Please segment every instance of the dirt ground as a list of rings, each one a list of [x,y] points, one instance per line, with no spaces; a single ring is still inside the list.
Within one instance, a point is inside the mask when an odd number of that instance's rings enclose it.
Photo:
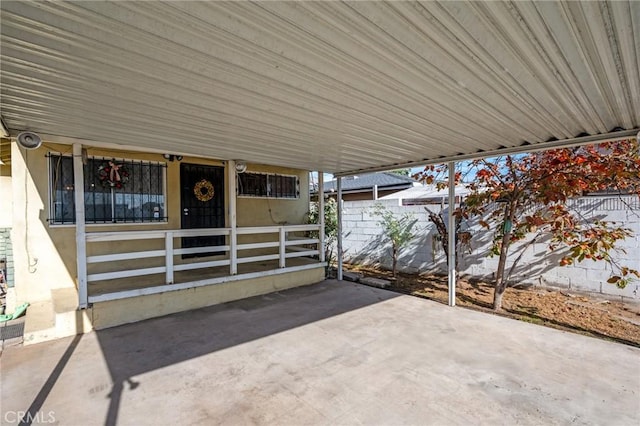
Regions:
[[[503,310],[498,314],[529,322],[602,338],[634,346],[640,347],[640,303],[615,301],[593,296],[561,290],[554,290],[537,287],[531,287],[526,289],[508,288],[503,298]],[[413,275],[399,273],[394,281],[390,271],[354,265],[345,265],[345,269],[368,276],[390,280],[392,284],[390,290],[438,301],[446,304],[448,299],[447,277],[436,275]],[[496,314],[491,308],[493,299],[493,285],[486,282],[459,278],[456,295],[456,303],[461,306]]]

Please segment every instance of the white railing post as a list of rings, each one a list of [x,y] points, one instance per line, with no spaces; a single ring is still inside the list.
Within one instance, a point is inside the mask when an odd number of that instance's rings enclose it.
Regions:
[[[237,266],[238,262],[237,251],[237,231],[235,227],[230,230],[229,236],[230,270],[230,275],[237,275]]]
[[[166,278],[166,284],[173,284],[174,280],[173,250],[173,232],[166,232],[165,237],[165,256]]]
[[[227,184],[229,205],[228,218],[228,227],[230,228],[229,237],[229,248],[230,270],[230,275],[237,275],[237,226],[236,219],[237,221],[236,206],[237,200],[236,173],[235,160],[231,160],[227,162]]]
[[[318,187],[317,191],[318,197],[319,239],[318,249],[319,251],[319,258],[320,262],[325,262],[325,250],[324,246],[325,240],[325,212],[324,193],[324,180],[323,171],[318,171]]]
[[[77,270],[78,289],[79,299],[79,308],[84,309],[88,307],[88,296],[86,250],[86,232],[85,215],[84,192],[84,165],[82,159],[82,145],[75,143],[73,147],[74,192],[75,210],[76,248]]]
[[[285,266],[286,245],[285,247],[286,239],[286,230],[284,226],[280,226],[279,229],[279,267],[283,269],[286,265]]]

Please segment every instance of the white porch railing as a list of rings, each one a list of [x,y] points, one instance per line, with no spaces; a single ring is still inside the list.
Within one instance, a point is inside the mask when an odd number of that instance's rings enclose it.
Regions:
[[[319,256],[319,263],[323,263],[320,239],[289,235],[295,232],[320,231],[320,224],[301,225],[227,228],[176,230],[163,230],[85,233],[87,247],[93,244],[114,241],[125,243],[140,240],[164,240],[164,249],[113,253],[87,256],[85,265],[108,263],[139,259],[164,258],[164,265],[158,266],[87,274],[86,283],[130,277],[165,273],[165,285],[174,284],[174,272],[225,266],[229,266],[229,276],[237,275],[237,264],[278,260],[278,268],[287,268],[287,260],[298,257]],[[174,248],[174,239],[179,237],[226,236],[227,245],[187,248]],[[224,259],[175,264],[173,257],[186,254],[208,253],[209,252],[220,253],[226,257]],[[263,235],[276,233],[277,237],[272,241],[237,244],[237,235]],[[264,254],[252,256],[238,256],[250,250],[268,249],[278,247],[278,253]],[[309,245],[316,246],[309,250]]]

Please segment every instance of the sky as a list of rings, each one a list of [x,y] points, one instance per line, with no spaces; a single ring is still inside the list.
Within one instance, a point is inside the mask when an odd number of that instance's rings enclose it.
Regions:
[[[463,170],[463,175],[465,176],[465,180],[469,180],[474,178],[474,173],[468,171],[468,162],[460,162],[456,164],[457,168],[462,168],[464,171],[466,168],[466,174]],[[332,173],[324,173],[324,181],[328,182],[335,179]],[[421,171],[425,168],[423,167],[414,167],[410,169],[410,176]],[[318,172],[311,172],[310,175],[311,183],[317,183],[317,178]]]

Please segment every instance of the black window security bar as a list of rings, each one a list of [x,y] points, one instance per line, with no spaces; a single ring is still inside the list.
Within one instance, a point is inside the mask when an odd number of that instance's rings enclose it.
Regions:
[[[238,175],[238,195],[252,197],[276,198],[295,199],[299,198],[300,193],[299,188],[299,179],[295,176],[273,174],[259,173],[249,173],[245,172]]]
[[[87,159],[84,168],[85,223],[131,223],[162,222],[167,220],[165,209],[166,202],[165,185],[165,164],[153,162],[109,158],[105,157],[94,157]],[[72,157],[59,154],[49,154],[51,193],[50,224],[75,224],[74,178]],[[117,175],[111,173],[110,162],[118,166]]]
[[[49,222],[59,224],[71,224],[75,223],[74,176],[73,169],[73,161],[71,156],[65,156],[61,154],[49,154],[50,188],[50,215]]]

